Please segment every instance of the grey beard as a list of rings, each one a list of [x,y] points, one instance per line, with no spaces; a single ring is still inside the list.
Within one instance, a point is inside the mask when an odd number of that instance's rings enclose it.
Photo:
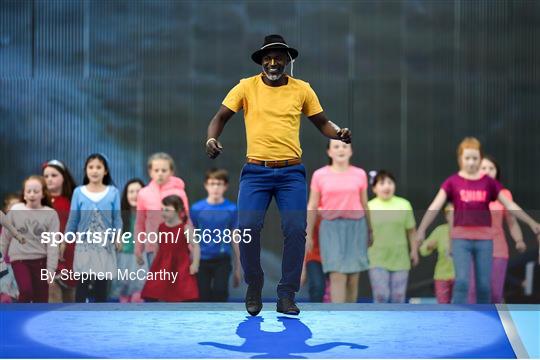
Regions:
[[[283,73],[281,73],[277,75],[271,75],[267,73],[263,66],[263,72],[266,77],[271,81],[275,81],[280,79],[283,75]]]

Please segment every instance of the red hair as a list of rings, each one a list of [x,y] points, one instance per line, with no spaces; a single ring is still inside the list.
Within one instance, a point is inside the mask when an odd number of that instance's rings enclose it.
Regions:
[[[481,143],[477,138],[473,137],[465,137],[460,143],[457,149],[457,158],[458,164],[461,168],[461,158],[465,149],[471,149],[478,150],[480,154],[480,158],[484,157],[483,156],[483,153]]]

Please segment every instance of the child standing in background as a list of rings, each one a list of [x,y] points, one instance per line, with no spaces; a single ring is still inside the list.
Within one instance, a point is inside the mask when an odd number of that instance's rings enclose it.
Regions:
[[[157,231],[162,220],[160,211],[162,206],[161,200],[170,195],[177,195],[182,199],[184,208],[189,210],[189,204],[185,189],[185,185],[183,180],[174,176],[175,166],[174,161],[170,155],[160,152],[150,156],[147,163],[148,170],[151,182],[139,192],[137,200],[137,213],[135,229],[135,252],[137,260],[140,265],[144,264],[143,253],[146,257],[146,264],[150,266],[157,251],[157,244],[149,242],[145,242],[146,238],[146,234]]]
[[[306,247],[309,252],[313,247],[313,233],[318,214],[322,219],[319,229],[319,241],[323,271],[330,274],[331,301],[337,303],[350,302],[357,303],[359,276],[360,272],[368,269],[367,247],[369,246],[371,228],[367,206],[367,175],[364,170],[349,163],[353,153],[351,145],[338,140],[329,140],[327,147],[327,154],[329,158],[329,164],[315,171],[312,177],[310,194],[308,204]]]
[[[117,254],[117,264],[120,271],[136,272],[140,269],[148,270],[146,264],[138,265],[134,252],[135,243],[133,235],[136,217],[136,211],[137,197],[139,192],[144,186],[143,180],[137,179],[131,179],[126,184],[122,196],[121,201],[123,232],[132,235],[125,238],[121,244]],[[123,280],[117,279],[112,281],[111,297],[118,298],[120,303],[135,302],[142,302],[140,293],[144,285],[144,280],[132,280],[127,279]]]
[[[103,154],[96,153],[91,155],[85,160],[83,185],[76,188],[73,195],[70,214],[66,228],[66,232],[78,232],[83,233],[87,232],[104,234],[109,229],[117,231],[122,229],[122,221],[120,211],[120,198],[118,190],[114,185],[110,171],[109,163]],[[76,244],[74,258],[73,271],[83,273],[97,272],[112,273],[113,280],[117,273],[116,253],[115,249],[119,244],[113,241],[113,236],[100,243],[87,242],[84,236],[82,243]],[[92,281],[80,281],[77,286],[76,295],[76,302],[86,302],[89,294],[89,284],[93,283],[95,302],[106,302],[110,280],[104,279],[92,279]]]
[[[311,249],[306,248],[306,252],[301,277],[301,285],[303,286],[307,281],[308,287],[310,302],[324,302],[324,299],[327,281],[327,277],[323,271],[319,243],[319,235],[320,219],[318,218],[313,228],[313,232]]]
[[[14,299],[18,298],[19,293],[16,282],[7,252],[1,254],[4,262],[6,266],[7,273],[4,277],[0,277],[0,303],[12,303]],[[2,209],[5,215],[9,212],[13,205],[20,202],[20,195],[15,193],[10,193],[5,196]],[[0,223],[0,236],[2,231],[8,231],[3,229]],[[0,253],[2,250],[0,247]]]
[[[368,254],[370,266],[369,274],[373,295],[374,303],[401,303],[405,302],[409,270],[411,269],[411,262],[415,267],[419,261],[415,224],[413,209],[409,201],[395,195],[395,177],[388,171],[380,170],[373,179],[372,186],[376,197],[368,202],[373,229],[373,244],[368,250]]]
[[[235,204],[224,198],[228,183],[228,174],[226,170],[220,169],[212,169],[206,172],[204,184],[208,197],[197,202],[191,207],[191,219],[195,228],[200,234],[209,233],[211,239],[200,242],[201,261],[197,275],[199,288],[200,302],[227,302],[229,293],[229,277],[234,268],[233,279],[233,286],[238,287],[241,280],[239,244],[232,240],[232,231],[237,228],[237,209]],[[231,263],[233,253],[234,251],[234,267]]]
[[[460,171],[445,180],[421,222],[418,232],[418,237],[422,242],[425,238],[425,232],[447,200],[452,202],[454,207],[454,216],[451,232],[451,243],[450,247],[456,274],[456,279],[453,291],[452,303],[462,304],[466,303],[469,285],[471,262],[475,267],[478,303],[489,303],[491,299],[491,279],[493,244],[492,224],[489,203],[498,200],[519,219],[527,223],[535,234],[540,233],[540,225],[529,216],[516,204],[501,193],[502,185],[496,180],[480,172],[480,167],[482,156],[481,144],[476,138],[468,137],[463,140],[458,147],[457,155]]]
[[[21,199],[21,203],[14,204],[4,220],[13,226],[19,233],[17,237],[6,229],[3,229],[0,241],[2,254],[8,254],[19,291],[18,301],[24,303],[34,302],[47,303],[49,295],[48,290],[49,285],[46,280],[42,280],[41,275],[42,269],[47,269],[50,275],[56,271],[59,251],[57,247],[41,242],[41,233],[46,232],[59,232],[59,219],[56,211],[52,209],[45,181],[41,176],[34,175],[24,179]],[[12,241],[15,237],[19,241]]]
[[[51,202],[59,217],[60,223],[60,232],[64,233],[66,225],[69,215],[71,198],[75,187],[75,182],[70,172],[64,164],[58,160],[50,160],[42,165],[43,176],[46,182],[49,193],[51,197]],[[49,287],[49,303],[71,303],[75,301],[75,292],[77,281],[71,279],[61,280],[58,276]],[[75,243],[64,243],[59,246],[59,253],[58,272],[64,269],[68,271],[73,270],[73,260],[75,247]]]
[[[453,208],[451,204],[447,204],[444,210],[447,223],[437,226],[420,247],[420,254],[425,257],[431,255],[434,250],[437,250],[437,261],[435,266],[434,277],[435,295],[439,304],[449,304],[451,301],[453,288],[455,280],[455,275],[453,263],[449,253],[450,237],[450,225],[452,222],[453,212]]]
[[[523,240],[523,235],[520,227],[515,217],[509,212],[505,208],[499,200],[489,203],[489,207],[492,219],[493,243],[493,254],[491,278],[491,302],[495,304],[499,304],[503,302],[503,296],[506,273],[509,255],[509,250],[507,241],[503,226],[503,220],[506,220],[510,234],[514,241],[516,250],[520,253],[526,251],[526,246]],[[500,166],[493,157],[487,155],[483,157],[480,168],[481,172],[500,182],[501,178],[501,173]],[[469,293],[469,303],[475,303],[476,297],[476,285],[474,279],[474,267],[471,267],[471,273]],[[511,192],[505,188],[501,192],[505,197],[511,200],[513,199]]]
[[[175,195],[170,195],[162,200],[162,216],[164,223],[160,224],[158,229],[161,241],[158,246],[158,251],[149,271],[155,273],[164,270],[168,272],[177,274],[176,281],[165,279],[151,279],[147,280],[141,295],[145,300],[173,302],[186,301],[194,301],[199,298],[196,274],[199,268],[200,256],[199,243],[193,242],[192,228],[187,222],[188,218],[181,198]],[[191,234],[186,237],[185,230],[188,230]],[[191,244],[191,264],[190,261],[190,248]],[[169,234],[167,237],[162,234]],[[164,239],[173,239],[167,241]]]

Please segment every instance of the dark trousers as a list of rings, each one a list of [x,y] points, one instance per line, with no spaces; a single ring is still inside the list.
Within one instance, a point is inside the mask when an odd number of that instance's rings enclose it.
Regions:
[[[317,261],[309,261],[306,265],[307,277],[309,292],[310,302],[323,302],[325,292],[326,282],[326,277],[322,269],[322,264]]]
[[[204,302],[226,302],[228,299],[229,279],[232,269],[231,260],[230,256],[226,255],[213,259],[201,260],[198,273],[197,274],[199,290],[199,301]]]
[[[86,302],[86,299],[91,297],[89,286],[92,285],[92,293],[95,302],[106,302],[109,288],[111,280],[88,280],[83,282],[79,282],[76,289],[76,302],[82,303]]]
[[[37,303],[48,303],[48,282],[41,279],[41,269],[45,269],[47,264],[46,258],[40,258],[42,259],[26,260],[20,260],[12,261],[11,264],[19,291],[19,295],[18,302],[23,303],[28,303],[32,302]]]
[[[277,287],[278,298],[287,297],[294,298],[295,293],[299,290],[305,247],[307,209],[307,198],[306,175],[304,166],[301,164],[279,168],[273,168],[247,163],[243,168],[241,173],[238,197],[239,228],[243,234],[247,233],[251,235],[251,242],[247,236],[243,236],[240,246],[241,261],[247,285],[258,287],[262,287],[264,282],[264,275],[260,261],[260,253],[261,249],[260,234],[263,225],[266,212],[273,197],[275,197],[281,218],[281,227],[284,238],[282,265],[282,276]]]

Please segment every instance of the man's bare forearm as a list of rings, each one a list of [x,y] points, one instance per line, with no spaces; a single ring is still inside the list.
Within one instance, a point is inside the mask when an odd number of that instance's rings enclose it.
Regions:
[[[339,139],[338,132],[340,129],[337,125],[332,122],[332,121],[329,120],[323,124],[319,129],[320,130],[322,134],[331,139]]]
[[[225,120],[221,118],[216,115],[217,116],[214,116],[209,124],[207,132],[207,139],[213,138],[216,139],[220,136],[223,130],[226,123],[226,120]]]
[[[328,119],[323,111],[321,113],[314,115],[309,118],[312,122],[319,130],[324,136],[330,139],[340,140],[347,143],[351,143],[351,133],[349,129],[345,128],[341,128]]]
[[[338,132],[341,128],[329,120],[324,113],[314,115],[309,118],[313,123],[323,135],[329,138],[334,139],[338,139],[339,137]]]
[[[234,112],[222,105],[218,111],[211,120],[208,126],[207,133],[207,139],[213,138],[216,139],[220,136],[227,122],[234,114]]]

